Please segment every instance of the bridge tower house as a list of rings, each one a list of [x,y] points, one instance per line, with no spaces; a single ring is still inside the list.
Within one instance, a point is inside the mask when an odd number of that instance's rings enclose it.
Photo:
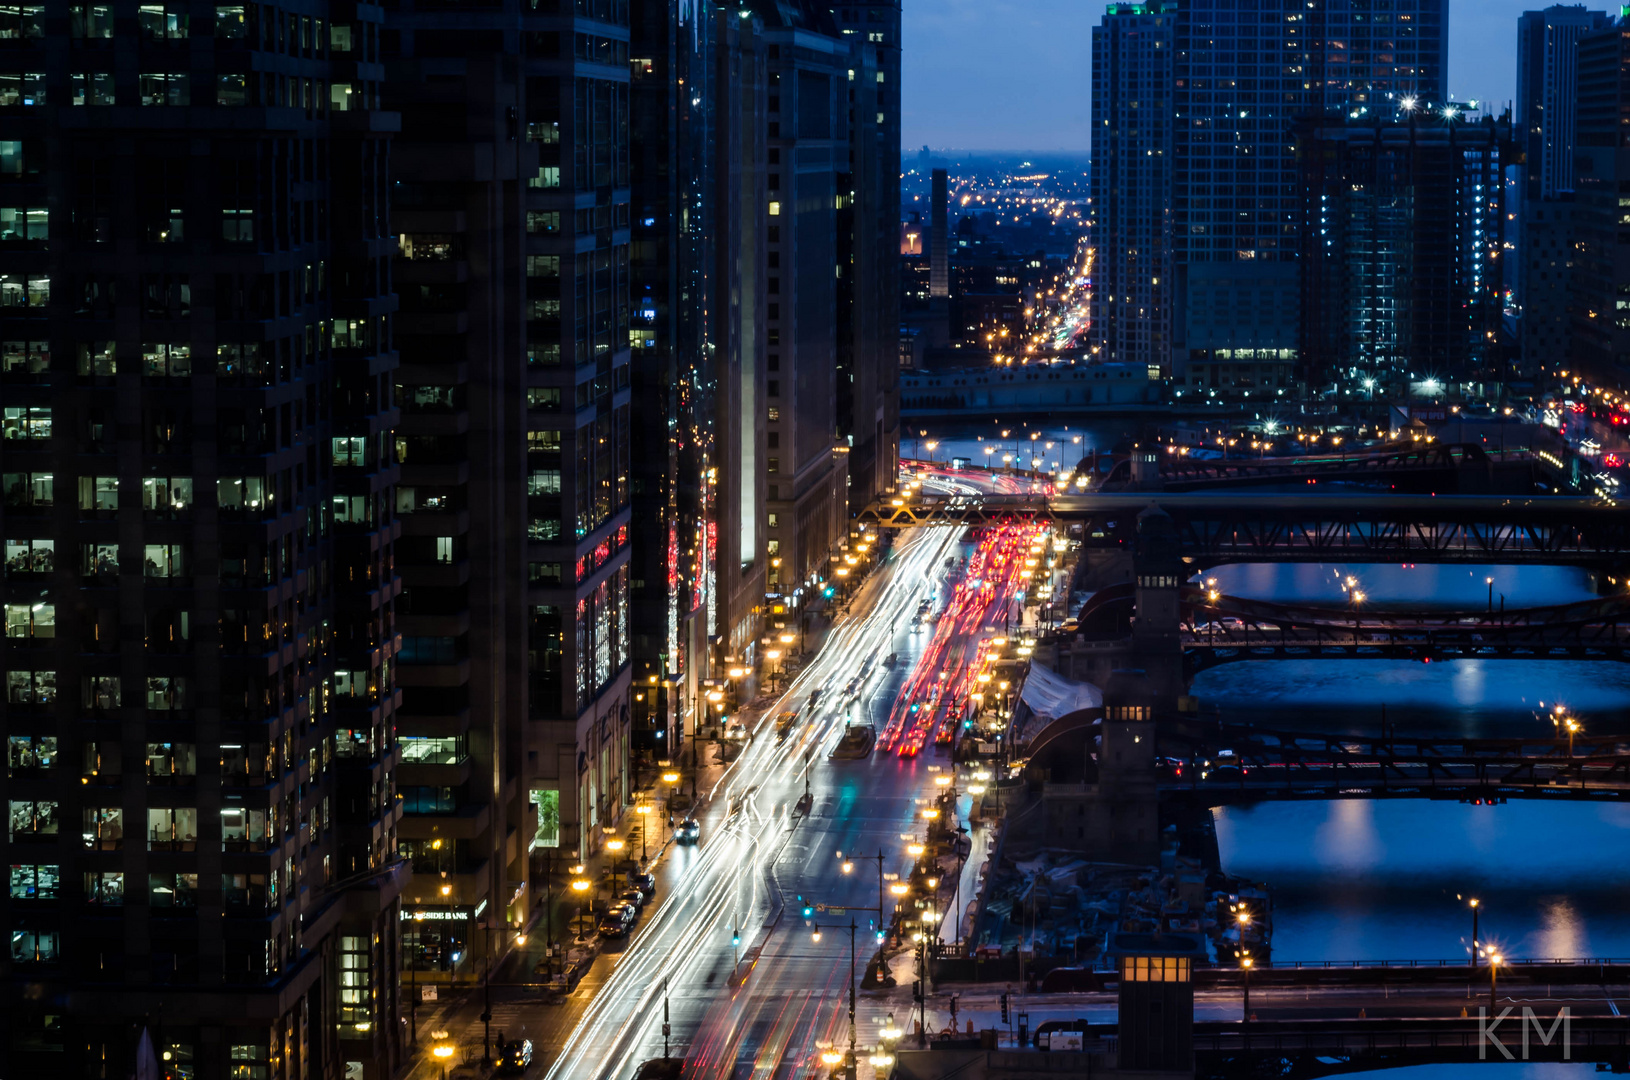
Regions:
[[[1132,660],[1126,666],[1144,669],[1163,709],[1175,710],[1179,698],[1187,692],[1181,642],[1181,591],[1189,573],[1182,560],[1176,527],[1169,515],[1158,506],[1150,506],[1138,516],[1134,553],[1135,611],[1132,628]]]
[[[1157,697],[1142,670],[1117,670],[1104,684],[1102,717],[1091,730],[1097,734],[1072,751],[1084,758],[1085,782],[1056,781],[1065,769],[1049,769],[1054,780],[1042,784],[1043,829],[1048,845],[1070,848],[1093,860],[1148,865],[1159,862],[1159,822],[1155,762],[1155,721]]]

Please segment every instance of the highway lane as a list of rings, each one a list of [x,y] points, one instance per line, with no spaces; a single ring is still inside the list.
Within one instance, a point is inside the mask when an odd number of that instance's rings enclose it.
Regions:
[[[748,1010],[773,970],[802,989],[823,988],[806,1007],[825,1014],[832,992],[841,997],[849,959],[829,949],[806,958],[783,956],[769,930],[784,894],[791,900],[810,893],[806,882],[817,882],[840,902],[876,904],[876,858],[866,888],[862,872],[843,875],[835,854],[845,846],[885,851],[887,873],[907,869],[902,839],[916,820],[916,799],[930,799],[930,764],[875,756],[861,761],[832,761],[826,757],[841,736],[847,712],[880,724],[907,665],[890,668],[883,661],[891,651],[912,659],[911,615],[922,598],[938,587],[945,560],[958,540],[950,530],[920,530],[897,541],[891,557],[860,587],[849,616],[835,624],[820,652],[767,713],[754,738],[708,794],[701,846],[677,853],[660,868],[666,899],[643,920],[586,1008],[547,1076],[587,1080],[630,1076],[640,1060],[661,1054],[662,1001],[666,987],[676,1047],[716,1048],[720,1062],[763,1053],[795,1054],[811,1032],[824,1030],[813,1014],[791,1021],[770,1018],[763,1005],[744,1013],[737,1023],[721,1025],[711,1011],[726,1000]],[[736,936],[745,968],[763,948],[743,993],[727,993]],[[799,709],[802,721],[787,742],[776,744],[773,722],[779,711]],[[808,821],[795,812],[807,776],[816,802]],[[781,925],[802,927],[801,912],[787,911]],[[815,708],[803,707],[815,688],[823,691]],[[842,692],[855,682],[853,701]]]

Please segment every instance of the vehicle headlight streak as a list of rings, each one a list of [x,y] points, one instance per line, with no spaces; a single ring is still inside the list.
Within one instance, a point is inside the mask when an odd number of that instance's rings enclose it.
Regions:
[[[633,936],[546,1074],[549,1080],[570,1076],[598,1079],[631,1075],[641,1051],[651,1044],[662,1023],[658,1000],[664,981],[672,988],[701,984],[701,972],[728,948],[732,929],[754,930],[766,876],[790,835],[791,805],[760,806],[759,789],[768,775],[783,781],[801,781],[808,758],[841,735],[842,711],[835,692],[819,701],[814,722],[802,726],[796,743],[775,745],[773,738],[756,737],[707,793],[711,800],[741,798],[740,806],[697,848],[697,858],[680,883]],[[842,619],[831,629],[821,651],[765,715],[802,706],[813,688],[843,687],[862,668],[875,667],[892,646],[895,628],[913,609],[918,592],[911,584],[929,579],[956,543],[958,529],[931,528],[902,535],[891,558],[893,586],[865,619]],[[874,679],[861,688],[862,703],[878,685]]]
[[[955,739],[962,712],[976,688],[978,653],[973,640],[986,623],[996,621],[1028,587],[1031,570],[1024,565],[1037,539],[1046,535],[1045,528],[1030,524],[989,527],[969,555],[967,567],[935,629],[933,640],[924,652],[896,704],[878,746],[907,758],[920,752],[932,736],[943,742]]]

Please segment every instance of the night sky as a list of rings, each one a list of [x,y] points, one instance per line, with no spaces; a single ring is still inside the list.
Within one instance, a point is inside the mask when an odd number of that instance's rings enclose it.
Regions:
[[[937,149],[1087,151],[1090,122],[1090,31],[1105,11],[1105,0],[904,0],[903,145],[908,149],[927,144]],[[1530,0],[1450,0],[1450,49],[1449,90],[1458,100],[1507,101],[1515,97],[1516,18],[1524,11],[1547,6]],[[1605,11],[1602,3],[1587,5]]]

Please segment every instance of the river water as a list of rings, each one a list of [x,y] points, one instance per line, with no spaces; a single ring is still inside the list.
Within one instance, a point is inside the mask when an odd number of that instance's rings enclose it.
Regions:
[[[1270,883],[1275,897],[1274,960],[1464,959],[1472,932],[1468,898],[1480,899],[1483,937],[1509,957],[1630,957],[1630,804],[1516,801],[1492,807],[1426,800],[1346,801],[1224,807],[1217,811],[1218,841],[1225,870]],[[1549,734],[1545,712],[1558,702],[1583,719],[1586,732],[1630,731],[1630,665],[1610,662],[1467,660],[1432,663],[1358,660],[1252,660],[1211,669],[1195,680],[1194,694],[1229,718],[1272,727],[1377,735],[1383,711],[1398,731],[1496,737]],[[1487,578],[1494,577],[1495,602],[1514,607],[1562,603],[1594,595],[1583,571],[1517,567],[1250,565],[1211,570],[1220,591],[1266,599],[1343,601],[1340,578],[1359,577],[1367,606],[1483,610],[1489,604]]]
[[[1517,801],[1489,808],[1425,800],[1263,803],[1217,810],[1218,841],[1225,870],[1272,884],[1275,900],[1274,960],[1465,959],[1471,935],[1469,897],[1480,899],[1483,938],[1514,958],[1630,957],[1630,805]],[[1548,708],[1561,702],[1594,734],[1630,730],[1630,663],[1467,659],[1429,664],[1357,660],[1251,660],[1211,669],[1196,679],[1193,692],[1228,717],[1272,727],[1378,735],[1383,717],[1399,731],[1507,738],[1549,733]],[[1368,608],[1483,611],[1492,606],[1540,606],[1588,599],[1595,594],[1586,573],[1564,567],[1332,565],[1228,565],[1207,573],[1225,593],[1282,601],[1345,603],[1344,578],[1356,577]],[[927,440],[939,443],[932,455],[942,462],[954,454],[981,463],[1010,454],[1070,465],[1091,448],[1107,450],[1142,426],[1134,419],[1096,418],[1084,425],[1002,426],[904,432],[902,454],[928,456]]]

